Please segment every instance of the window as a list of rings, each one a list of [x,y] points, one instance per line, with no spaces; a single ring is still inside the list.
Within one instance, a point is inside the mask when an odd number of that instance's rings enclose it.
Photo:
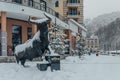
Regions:
[[[23,0],[13,0],[13,2],[20,3],[21,5],[22,1]]]
[[[59,1],[56,1],[55,3],[55,7],[59,7]]]
[[[33,7],[33,0],[29,0],[28,5],[32,7]]]
[[[69,14],[72,15],[76,15],[77,13],[77,8],[69,8],[69,12],[70,10]]]
[[[30,39],[32,38],[32,28],[27,28],[27,38]]]
[[[44,0],[40,0],[40,6],[41,10],[46,11],[47,7],[47,4]]]
[[[77,0],[70,0],[70,3],[77,3]]]
[[[91,40],[91,44],[93,44],[93,40]]]
[[[22,31],[21,26],[13,25],[12,28],[12,49],[14,52],[14,49],[17,45],[22,43],[22,38],[21,29]]]
[[[59,13],[57,12],[56,11],[55,16],[59,18]]]
[[[95,39],[95,43],[97,43],[97,39]]]

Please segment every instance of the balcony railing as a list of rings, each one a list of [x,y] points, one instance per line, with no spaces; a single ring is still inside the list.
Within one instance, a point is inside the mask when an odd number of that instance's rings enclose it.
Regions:
[[[68,13],[67,18],[79,18],[81,16],[77,14],[69,14]]]
[[[58,13],[56,12],[51,8],[47,6],[44,4],[38,2],[32,1],[33,2],[27,1],[24,3],[22,2],[20,3],[13,0],[0,0],[0,2],[5,2],[10,3],[17,4],[29,7],[34,8],[39,10],[44,11],[54,16],[57,16],[54,14]],[[67,19],[61,15],[59,14],[60,15],[56,18],[58,18],[63,21],[67,23]]]
[[[67,18],[79,18],[80,16],[80,12],[76,12],[72,13],[67,12]]]
[[[80,3],[67,3],[67,6],[80,6]]]

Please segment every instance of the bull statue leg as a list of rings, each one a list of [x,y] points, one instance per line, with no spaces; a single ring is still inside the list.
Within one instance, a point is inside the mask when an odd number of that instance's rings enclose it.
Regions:
[[[27,67],[24,65],[26,60],[25,58],[21,60],[21,65],[23,65],[23,67]]]
[[[18,64],[19,64],[19,59],[17,55],[15,53],[15,57]]]

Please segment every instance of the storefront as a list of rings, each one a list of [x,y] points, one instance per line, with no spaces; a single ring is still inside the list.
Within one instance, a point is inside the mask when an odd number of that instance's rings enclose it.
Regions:
[[[7,49],[6,48],[7,52],[7,55],[10,56],[13,54],[14,50],[16,45],[23,43],[27,40],[31,38],[33,34],[37,33],[36,32],[35,29],[32,29],[32,25],[33,27],[36,25],[31,24],[26,21],[25,21],[14,19],[7,18],[6,21],[6,30],[5,31],[7,35],[6,36],[7,39],[6,40],[7,42],[4,41],[1,39],[6,37],[2,34],[1,35],[2,30],[1,29],[1,25],[3,21],[2,20],[0,16],[0,56],[2,55],[2,48],[6,49],[5,48],[4,46],[1,46],[4,42],[4,45],[6,42]]]

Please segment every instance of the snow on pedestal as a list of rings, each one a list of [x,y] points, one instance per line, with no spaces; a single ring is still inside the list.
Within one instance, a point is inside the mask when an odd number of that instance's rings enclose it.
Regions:
[[[50,45],[49,44],[49,49],[51,53],[49,56],[58,56],[58,54],[53,52],[55,51],[53,50],[52,49]]]

